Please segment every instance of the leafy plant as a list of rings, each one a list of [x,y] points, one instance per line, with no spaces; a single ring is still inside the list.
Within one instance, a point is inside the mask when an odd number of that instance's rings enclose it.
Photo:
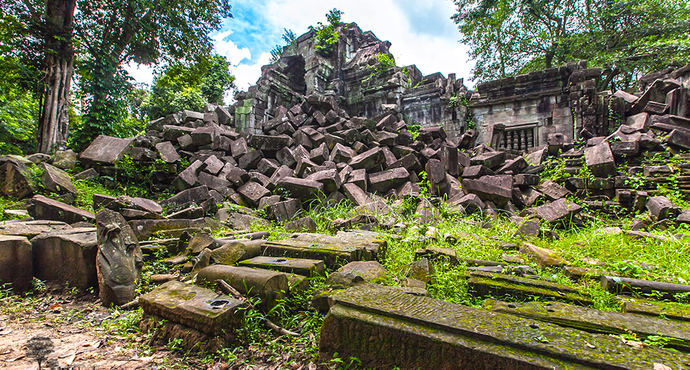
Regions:
[[[419,173],[419,177],[420,181],[417,184],[420,186],[421,190],[421,196],[424,197],[429,197],[431,185],[426,172],[424,171],[423,171]]]
[[[296,42],[297,36],[292,30],[286,29],[284,27],[284,33],[282,37],[286,44],[285,46],[276,45],[271,51],[271,63],[274,63],[278,61],[285,47],[292,45]]]
[[[544,171],[540,174],[542,182],[547,180],[556,181],[566,178],[570,177],[570,175],[564,171],[566,166],[565,162],[565,158],[550,158],[542,163],[545,167]]]
[[[316,39],[315,40],[315,48],[318,53],[324,56],[330,56],[333,51],[334,45],[338,43],[339,35],[335,28],[340,24],[341,17],[345,13],[334,8],[325,15],[329,24],[325,25],[320,22],[317,23],[317,27],[309,26],[310,30],[315,32]]]
[[[376,57],[378,62],[372,68],[373,73],[377,75],[382,75],[391,68],[396,66],[395,61],[392,55],[382,53],[378,53]]]
[[[171,338],[165,346],[168,351],[172,353],[181,352],[183,348],[182,347],[183,339],[181,338]]]

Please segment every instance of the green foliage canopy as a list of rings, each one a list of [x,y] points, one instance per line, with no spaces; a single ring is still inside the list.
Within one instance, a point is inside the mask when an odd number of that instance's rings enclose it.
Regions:
[[[11,4],[0,0],[0,7],[5,11],[0,16],[0,154],[20,154],[24,152],[31,152],[35,150],[35,135],[38,106],[36,96],[40,73],[40,59],[37,50],[37,40],[30,35],[27,18],[19,18],[16,9],[17,4]]]
[[[589,60],[591,66],[602,66],[613,88],[628,88],[637,76],[666,67],[670,64],[682,64],[690,62],[690,8],[685,0],[454,0],[458,11],[452,18],[458,26],[462,41],[471,47],[470,56],[477,61],[473,73],[476,80],[485,81],[552,67],[576,60]]]

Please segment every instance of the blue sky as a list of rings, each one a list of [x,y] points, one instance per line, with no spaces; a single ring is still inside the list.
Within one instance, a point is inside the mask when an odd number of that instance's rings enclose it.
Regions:
[[[472,63],[468,59],[466,47],[457,42],[460,36],[451,19],[455,9],[451,0],[236,0],[231,3],[234,18],[226,20],[221,30],[213,35],[217,53],[228,57],[232,64],[231,72],[235,75],[238,88],[245,90],[260,77],[260,67],[269,63],[270,51],[275,45],[284,43],[281,37],[285,28],[294,31],[298,36],[306,32],[309,25],[314,25],[318,22],[326,22],[325,15],[330,9],[336,8],[344,12],[342,22],[356,22],[365,31],[372,31],[378,38],[392,42],[391,52],[399,65],[415,64],[425,75],[440,71],[445,75],[455,72],[458,78],[464,77],[468,86]],[[130,73],[140,82],[150,82],[150,73],[145,69],[130,68]]]

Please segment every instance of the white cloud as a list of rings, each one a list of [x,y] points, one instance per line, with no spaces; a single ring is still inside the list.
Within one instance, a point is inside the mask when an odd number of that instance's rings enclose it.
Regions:
[[[282,27],[291,29],[299,35],[306,32],[309,25],[314,25],[318,22],[325,22],[325,14],[334,7],[344,12],[343,22],[356,22],[363,31],[371,31],[381,40],[392,42],[391,52],[394,56],[398,65],[416,64],[422,73],[427,74],[440,72],[447,76],[450,73],[455,73],[458,78],[465,78],[466,85],[472,85],[469,81],[472,65],[468,60],[467,47],[457,42],[460,36],[457,32],[435,35],[414,31],[415,26],[410,24],[409,19],[400,7],[396,5],[395,0],[336,0],[332,1],[314,0],[280,0],[269,3],[268,18]],[[452,1],[434,1],[432,5],[426,4],[426,8],[431,6],[441,8],[435,13],[442,14],[438,22],[447,22],[450,28],[455,29],[450,18],[456,10]],[[403,9],[410,12],[414,9]]]
[[[247,91],[250,86],[256,84],[257,80],[261,77],[261,67],[270,63],[271,55],[270,53],[262,53],[257,63],[249,65],[243,64],[231,67],[231,73],[236,77],[235,84],[239,90]]]
[[[212,36],[213,41],[215,50],[218,55],[226,56],[232,65],[236,65],[240,63],[244,58],[251,59],[251,54],[248,48],[239,48],[236,44],[231,41],[225,41],[226,37],[230,35],[233,31],[228,31],[224,32],[220,32]]]

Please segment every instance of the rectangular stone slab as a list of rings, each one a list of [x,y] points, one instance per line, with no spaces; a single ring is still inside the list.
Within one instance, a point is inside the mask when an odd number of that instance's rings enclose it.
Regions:
[[[668,345],[686,352],[690,351],[690,322],[675,321],[654,317],[636,314],[605,311],[590,308],[575,306],[558,302],[543,302],[511,303],[492,300],[488,300],[484,303],[484,307],[492,311],[505,313],[567,327],[603,334],[624,334],[628,332],[635,333],[642,341],[650,336],[662,336],[669,339]]]
[[[41,234],[51,232],[72,229],[70,225],[61,221],[37,220],[39,221],[20,221],[6,222],[0,225],[0,235],[13,235],[24,236],[30,239]]]
[[[334,236],[312,233],[295,233],[290,236],[293,240],[307,241],[312,243],[335,244],[354,247],[361,251],[362,255],[359,257],[363,260],[371,260],[383,258],[385,255],[387,247],[386,241],[379,238],[378,234],[361,230],[357,231],[340,231]]]
[[[359,249],[353,246],[344,245],[329,243],[317,243],[308,241],[288,240],[281,240],[277,241],[271,241],[264,244],[262,248],[262,254],[266,256],[317,259],[324,261],[326,265],[333,266],[337,260],[343,260],[349,262],[360,260],[361,253]]]
[[[139,240],[146,240],[158,232],[169,230],[192,228],[203,228],[208,226],[205,218],[200,218],[198,219],[176,219],[148,220],[135,220],[128,222]]]
[[[429,298],[409,295],[396,288],[369,284],[363,284],[332,295],[334,303],[322,326],[320,344],[320,362],[326,362],[335,357],[343,358],[356,357],[361,361],[361,368],[445,369],[628,369],[651,370],[657,362],[676,369],[686,368],[690,362],[690,355],[652,347],[634,348],[626,345],[617,337],[594,334],[506,314],[453,304]]]
[[[124,139],[102,135],[99,135],[79,157],[81,161],[104,163],[109,164],[113,164],[121,158],[127,151],[134,140],[134,138],[128,138]]]
[[[223,295],[219,295],[208,289],[176,281],[168,281],[147,294],[140,297],[139,302],[145,314],[159,316],[169,321],[176,322],[211,335],[218,335],[225,331],[234,331],[240,324],[242,310],[237,309],[246,306],[245,302]]]
[[[690,306],[685,304],[670,302],[664,302],[628,297],[618,297],[619,300],[623,302],[623,312],[630,313],[653,316],[662,316],[674,320],[686,321],[690,322]]]
[[[319,260],[295,258],[277,257],[260,256],[238,262],[240,266],[253,267],[274,270],[311,277],[323,274],[325,269],[323,260]]]
[[[75,228],[71,229],[41,234],[31,239],[33,259],[33,268],[35,277],[48,283],[76,288],[83,292],[93,287],[98,287],[96,269],[97,241],[96,228]]]
[[[580,292],[573,288],[563,285],[551,282],[517,276],[476,271],[471,273],[467,284],[480,296],[492,295],[531,296],[537,296],[573,302],[580,304],[591,304],[592,300],[590,296]]]

